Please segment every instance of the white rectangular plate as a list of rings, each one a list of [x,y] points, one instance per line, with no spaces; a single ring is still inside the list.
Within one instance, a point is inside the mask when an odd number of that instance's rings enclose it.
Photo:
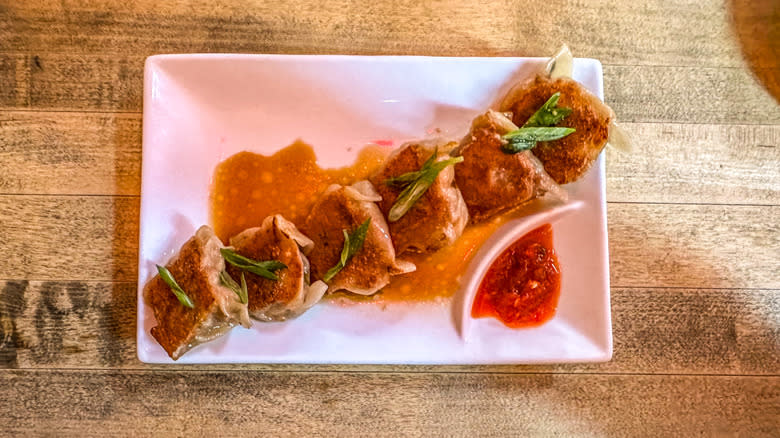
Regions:
[[[140,230],[137,339],[139,360],[150,363],[172,362],[149,333],[156,320],[143,299],[142,287],[155,273],[155,263],[165,263],[200,225],[209,223],[209,189],[216,165],[233,154],[245,150],[269,155],[300,138],[314,147],[322,167],[338,167],[352,163],[361,147],[378,139],[392,140],[395,145],[433,133],[457,140],[467,131],[473,117],[489,108],[514,84],[535,74],[546,60],[538,58],[458,58],[253,55],[163,55],[148,58],[145,67],[142,192]],[[554,242],[562,268],[562,288],[557,314],[547,323],[532,329],[509,329],[492,319],[476,320],[467,342],[457,330],[451,302],[341,305],[324,301],[296,320],[279,323],[255,323],[251,329],[235,328],[228,335],[187,352],[178,363],[325,363],[470,364],[533,363],[607,361],[612,353],[605,199],[603,155],[583,179],[566,187],[572,199],[585,201],[585,206],[554,225]],[[592,59],[575,59],[573,77],[603,99],[601,63]]]

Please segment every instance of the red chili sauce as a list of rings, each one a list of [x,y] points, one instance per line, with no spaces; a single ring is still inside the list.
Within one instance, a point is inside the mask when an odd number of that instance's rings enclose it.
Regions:
[[[495,317],[511,328],[527,327],[539,325],[550,319],[555,313],[560,293],[560,270],[556,254],[552,245],[552,228],[550,224],[546,224],[523,236],[502,252],[489,268],[478,289],[472,309],[472,317]]]

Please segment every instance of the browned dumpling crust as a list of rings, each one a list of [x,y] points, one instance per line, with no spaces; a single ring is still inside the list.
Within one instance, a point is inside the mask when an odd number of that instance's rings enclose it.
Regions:
[[[389,230],[397,253],[401,254],[407,251],[425,253],[433,252],[454,242],[462,233],[468,221],[468,211],[460,192],[454,182],[454,166],[448,166],[442,170],[423,196],[397,222],[389,222]],[[419,171],[425,162],[437,149],[417,143],[409,143],[396,150],[387,160],[383,169],[373,176],[371,181],[382,199],[377,203],[385,218],[403,189],[385,184],[389,178],[397,177],[405,173]],[[448,152],[456,146],[455,142],[439,146],[436,162],[450,158]]]
[[[471,130],[452,154],[464,156],[464,161],[455,166],[455,180],[465,201],[472,223],[480,222],[517,207],[526,202],[549,193],[560,199],[566,199],[566,194],[547,174],[539,161],[528,150],[509,155],[500,149],[505,142],[501,136],[517,128],[505,115],[494,111],[489,111],[473,120]]]
[[[413,271],[415,267],[413,264],[396,259],[396,254],[385,219],[375,203],[381,199],[371,183],[364,180],[349,186],[331,185],[321,196],[312,209],[301,229],[315,244],[309,256],[313,278],[318,280],[323,278],[328,270],[339,262],[344,242],[343,230],[351,232],[360,226],[366,219],[371,218],[371,223],[362,247],[338,274],[328,282],[329,292],[344,290],[363,295],[373,294],[389,283],[391,276]]]
[[[533,80],[515,87],[508,95],[502,104],[501,111],[512,111],[512,121],[520,127],[556,92],[560,92],[558,106],[572,108],[572,113],[555,126],[576,128],[575,132],[561,139],[549,142],[539,142],[532,153],[539,158],[548,174],[559,184],[566,184],[577,180],[587,171],[605,146],[609,136],[609,125],[614,119],[614,114],[610,108],[576,81],[565,77],[551,79],[545,75],[538,75]]]
[[[194,304],[194,308],[189,308],[182,305],[166,283],[156,274],[144,287],[144,296],[153,311],[158,324],[151,329],[151,334],[160,344],[172,359],[176,360],[193,347],[216,338],[224,334],[236,325],[251,326],[246,305],[242,304],[235,293],[220,284],[219,274],[224,268],[224,260],[219,250],[224,246],[209,227],[203,226],[182,247],[178,253],[166,266],[178,284],[186,293]]]
[[[303,313],[319,301],[327,289],[327,285],[320,281],[310,284],[310,266],[305,254],[311,250],[314,244],[290,222],[280,215],[266,217],[260,227],[250,228],[231,238],[230,242],[235,251],[241,255],[257,261],[277,260],[288,266],[275,272],[279,280],[270,280],[227,264],[227,271],[237,283],[243,272],[247,285],[249,314],[252,318],[264,321],[281,321],[295,317]]]

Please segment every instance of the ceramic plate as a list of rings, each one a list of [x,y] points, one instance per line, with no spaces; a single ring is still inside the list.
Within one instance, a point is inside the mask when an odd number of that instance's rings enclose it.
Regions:
[[[139,360],[151,363],[173,362],[149,334],[156,321],[141,295],[142,286],[155,274],[155,263],[165,263],[200,225],[209,223],[209,191],[216,164],[243,149],[269,155],[300,138],[314,147],[322,167],[338,167],[352,163],[361,147],[382,138],[396,145],[432,134],[458,140],[467,130],[473,117],[495,104],[513,84],[536,73],[546,60],[535,58],[461,58],[255,55],[164,55],[147,58],[145,69],[137,340]],[[296,320],[279,323],[255,323],[251,329],[236,328],[224,337],[191,350],[178,363],[374,363],[397,364],[485,364],[607,361],[612,353],[605,201],[604,154],[583,179],[566,187],[572,200],[584,205],[554,222],[554,242],[562,268],[562,289],[556,316],[544,325],[528,329],[508,329],[494,319],[479,319],[462,324],[458,302],[341,305],[324,301]],[[602,68],[597,60],[575,59],[573,77],[602,98]],[[484,263],[495,253],[481,250],[472,263]],[[498,241],[511,229],[502,227],[495,236]]]

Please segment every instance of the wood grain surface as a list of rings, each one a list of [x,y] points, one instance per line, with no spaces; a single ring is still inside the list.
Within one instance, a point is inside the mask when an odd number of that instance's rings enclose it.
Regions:
[[[507,0],[486,4],[466,0],[423,2],[411,0],[369,3],[344,0],[328,0],[312,4],[296,2],[285,5],[272,2],[247,2],[198,0],[179,4],[166,4],[151,0],[124,2],[113,0],[66,0],[59,2],[32,1],[18,2],[6,0],[4,10],[6,20],[0,30],[0,52],[36,54],[56,52],[87,54],[223,52],[390,54],[464,56],[547,56],[565,41],[576,52],[613,64],[741,67],[739,46],[730,27],[729,6],[718,0],[644,1],[639,4],[614,0],[548,2],[543,6],[519,0]]]
[[[279,430],[286,436],[364,435],[379,436],[465,436],[482,435],[505,436],[623,436],[628,429],[652,436],[728,436],[737,434],[769,436],[776,431],[780,377],[581,375],[367,372],[312,373],[181,371],[52,371],[0,371],[7,385],[23,396],[11,398],[7,392],[0,393],[0,411],[7,412],[15,406],[25,407],[9,417],[8,433],[77,434],[81,436],[100,436],[102,430],[112,430],[117,435],[201,435],[254,436],[258,431]]]
[[[593,1],[568,0],[539,3],[516,0],[473,2],[462,0],[371,2],[328,0],[317,3],[221,0],[176,2],[100,0],[0,0],[0,255],[0,435],[177,435],[367,436],[776,436],[780,423],[780,109],[779,105],[780,9],[773,0]],[[212,52],[464,56],[547,56],[562,42],[568,42],[576,56],[596,58],[604,64],[605,97],[635,142],[631,154],[607,150],[607,190],[614,356],[608,363],[519,366],[460,366],[252,365],[166,366],[141,364],[136,357],[135,337],[140,189],[143,63],[147,56],[160,53]]]

